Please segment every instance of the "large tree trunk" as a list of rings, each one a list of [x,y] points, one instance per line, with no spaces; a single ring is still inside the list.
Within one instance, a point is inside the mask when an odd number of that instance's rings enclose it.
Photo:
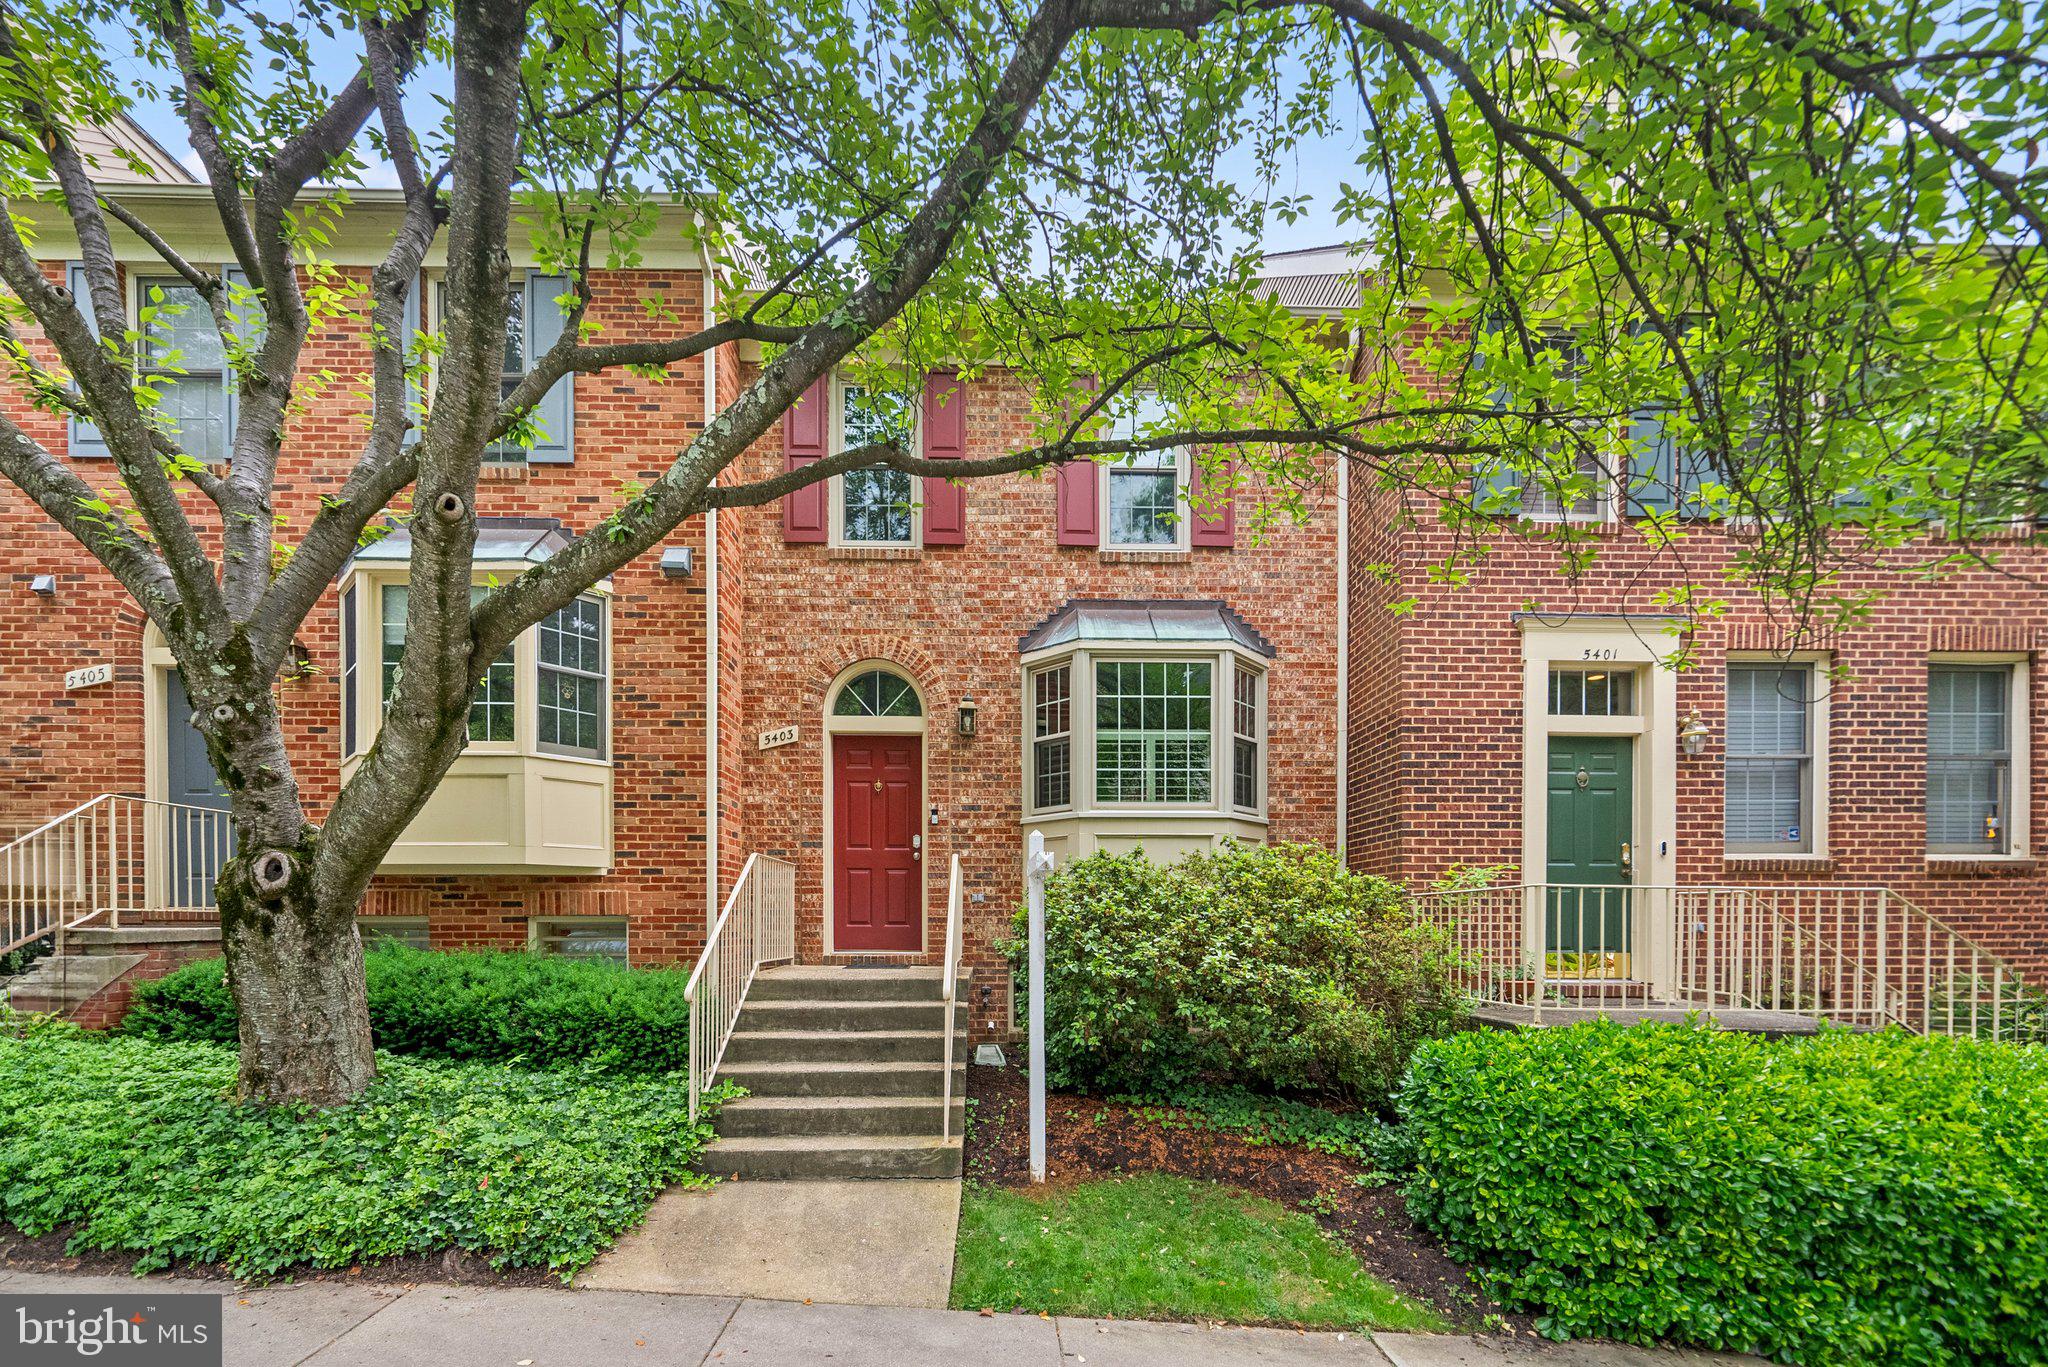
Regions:
[[[290,853],[295,869],[282,896],[265,897],[251,876],[273,852],[258,852],[251,861],[235,860],[217,890],[230,988],[238,1011],[241,1089],[244,1097],[269,1103],[296,1102],[325,1107],[351,1099],[375,1078],[360,939],[355,926],[353,898],[341,905],[323,904],[305,871],[312,864],[312,839]]]

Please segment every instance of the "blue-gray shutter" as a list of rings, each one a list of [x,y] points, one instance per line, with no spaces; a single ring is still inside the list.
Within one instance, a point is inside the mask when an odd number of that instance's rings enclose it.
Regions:
[[[237,265],[223,268],[222,276],[228,296],[225,302],[233,329],[240,344],[252,352],[261,348],[265,329],[261,326],[264,315],[262,307],[249,293],[253,288],[250,276]],[[227,452],[232,454],[239,421],[238,378],[231,365],[224,377],[224,408]],[[242,291],[239,304],[237,290]]]
[[[528,455],[529,463],[571,463],[573,459],[573,375],[566,375],[543,396],[532,413],[532,424],[539,434]],[[558,341],[566,321],[555,300],[570,291],[566,277],[529,272],[526,279],[527,363],[529,368]]]
[[[1629,431],[1631,472],[1629,496],[1645,512],[1665,513],[1680,505],[1680,473],[1675,444],[1662,410],[1640,410],[1633,416]]]
[[[68,451],[73,458],[110,459],[112,454],[102,434],[95,424],[72,415],[68,420]],[[83,262],[71,262],[66,265],[66,284],[95,339],[99,335],[96,316]]]

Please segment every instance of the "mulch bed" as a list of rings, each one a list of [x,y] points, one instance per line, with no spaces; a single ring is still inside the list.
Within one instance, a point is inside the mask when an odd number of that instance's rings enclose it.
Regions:
[[[1505,1332],[1533,1335],[1533,1326],[1526,1317],[1506,1314],[1485,1297],[1464,1270],[1409,1218],[1397,1187],[1361,1185],[1354,1180],[1361,1169],[1347,1159],[1290,1145],[1248,1143],[1236,1135],[1206,1130],[1170,1128],[1136,1114],[1131,1106],[1083,1096],[1047,1095],[1047,1181],[1074,1182],[1133,1173],[1158,1173],[1231,1185],[1308,1212],[1349,1247],[1372,1274],[1462,1325],[1476,1327],[1485,1316],[1497,1316]],[[1023,1069],[969,1066],[967,1089],[972,1109],[966,1142],[966,1177],[973,1182],[1014,1188],[1029,1185],[1028,1093]]]
[[[349,1267],[325,1269],[296,1266],[269,1277],[245,1279],[246,1284],[319,1281],[389,1284],[453,1284],[566,1289],[558,1275],[543,1268],[492,1269],[486,1259],[451,1248],[442,1252],[366,1261]],[[67,1227],[39,1236],[29,1236],[10,1224],[0,1221],[0,1271],[51,1272],[107,1276],[132,1274],[138,1255],[116,1251],[90,1251],[72,1256],[64,1251],[73,1230]],[[232,1279],[232,1275],[219,1265],[178,1262],[162,1274],[182,1277]]]

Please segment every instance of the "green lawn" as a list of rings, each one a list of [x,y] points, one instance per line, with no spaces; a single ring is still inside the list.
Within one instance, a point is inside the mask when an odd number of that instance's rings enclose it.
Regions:
[[[1310,1216],[1234,1188],[1152,1174],[1030,1192],[970,1187],[964,1195],[952,1301],[959,1308],[1026,1309],[1064,1315],[1427,1331],[1451,1328],[1440,1316],[1369,1275],[1352,1253],[1322,1230]]]

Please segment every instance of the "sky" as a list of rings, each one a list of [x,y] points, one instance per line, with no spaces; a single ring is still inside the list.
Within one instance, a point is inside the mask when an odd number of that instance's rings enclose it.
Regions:
[[[1261,247],[1270,252],[1328,245],[1343,240],[1347,235],[1337,222],[1334,206],[1339,183],[1356,175],[1355,161],[1362,144],[1356,117],[1343,133],[1305,140],[1273,189],[1275,195],[1309,195],[1309,210],[1293,223],[1270,223]],[[143,96],[131,112],[138,122],[197,175],[200,167],[188,144],[182,121],[166,99]],[[425,71],[408,84],[408,108],[415,120],[425,122],[438,117],[436,102],[452,94],[452,81],[444,68]],[[117,75],[126,77],[130,89],[141,90],[163,78],[131,57],[117,57],[113,63]],[[1225,158],[1222,175],[1246,185],[1257,177],[1251,149],[1242,147]],[[396,177],[388,163],[377,161],[361,183],[376,187],[395,187]],[[354,45],[322,41],[322,65],[330,55],[338,71],[343,56],[352,57]],[[105,51],[125,54],[132,46],[124,34],[108,31]]]

